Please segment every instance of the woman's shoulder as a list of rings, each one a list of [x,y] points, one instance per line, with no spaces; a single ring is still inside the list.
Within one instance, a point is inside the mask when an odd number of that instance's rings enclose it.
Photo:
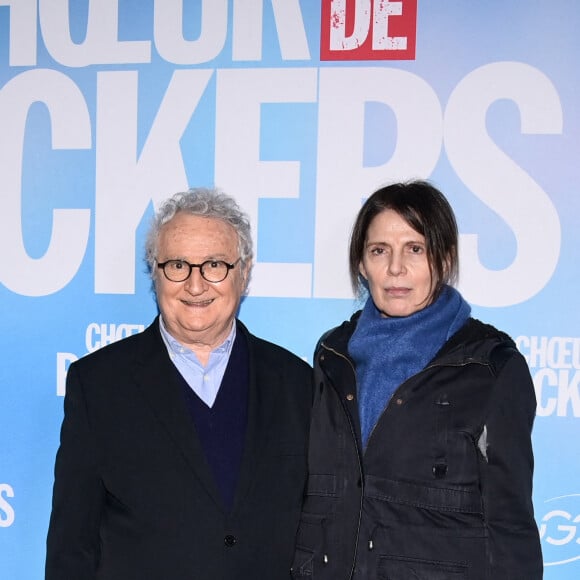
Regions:
[[[316,345],[315,352],[317,352],[323,344],[335,348],[339,348],[347,344],[356,326],[359,317],[362,311],[359,310],[352,315],[350,319],[344,321],[340,324],[331,328],[322,334]]]
[[[502,344],[515,347],[515,343],[509,334],[499,329],[492,325],[470,316],[465,323],[449,341],[457,344],[484,343]]]
[[[470,317],[463,326],[449,340],[443,348],[440,354],[455,355],[459,352],[462,357],[474,360],[480,360],[491,363],[497,374],[505,363],[514,356],[521,356],[513,339],[505,332],[492,325]]]

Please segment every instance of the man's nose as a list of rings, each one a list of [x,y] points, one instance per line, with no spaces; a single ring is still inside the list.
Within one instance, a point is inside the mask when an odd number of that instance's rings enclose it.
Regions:
[[[185,287],[187,291],[193,294],[199,294],[203,292],[207,289],[208,282],[204,279],[202,275],[199,267],[193,267],[190,275],[185,282]]]

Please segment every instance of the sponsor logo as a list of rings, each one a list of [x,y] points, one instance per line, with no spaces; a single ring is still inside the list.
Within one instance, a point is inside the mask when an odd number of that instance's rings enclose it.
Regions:
[[[417,0],[324,0],[322,3],[320,61],[347,60],[415,60],[416,43]]]
[[[580,560],[580,494],[572,494],[552,498],[545,501],[546,510],[539,523],[539,529],[545,566],[555,566],[567,564]]]

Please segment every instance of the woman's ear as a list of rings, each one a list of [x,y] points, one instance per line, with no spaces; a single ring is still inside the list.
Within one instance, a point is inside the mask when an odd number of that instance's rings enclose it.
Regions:
[[[443,267],[443,279],[448,280],[450,275],[451,269],[451,261],[450,257],[447,257],[444,262]]]
[[[369,280],[368,279],[364,265],[363,261],[361,260],[359,263],[359,273],[365,280]]]

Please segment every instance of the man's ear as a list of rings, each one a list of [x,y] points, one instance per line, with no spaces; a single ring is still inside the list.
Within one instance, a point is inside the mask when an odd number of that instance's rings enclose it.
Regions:
[[[251,272],[253,261],[250,261],[246,263],[241,271],[242,293],[244,293],[247,291],[250,279]]]

